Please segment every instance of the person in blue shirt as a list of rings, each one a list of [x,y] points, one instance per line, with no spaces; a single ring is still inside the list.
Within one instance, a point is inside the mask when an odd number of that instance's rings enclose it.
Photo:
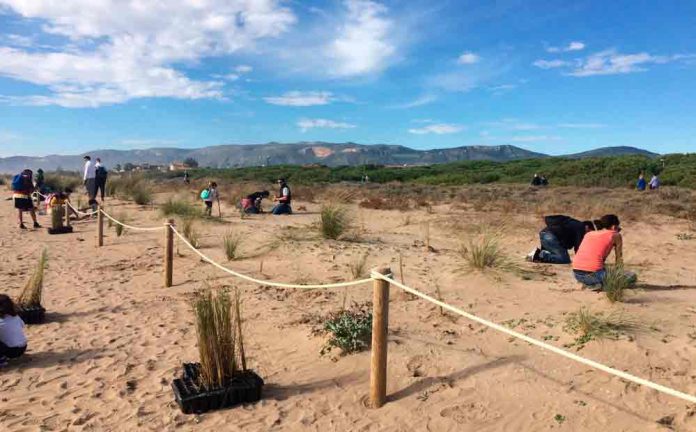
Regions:
[[[646,183],[645,177],[643,172],[641,172],[639,176],[639,178],[637,182],[636,187],[638,191],[645,191],[647,186],[647,181]]]

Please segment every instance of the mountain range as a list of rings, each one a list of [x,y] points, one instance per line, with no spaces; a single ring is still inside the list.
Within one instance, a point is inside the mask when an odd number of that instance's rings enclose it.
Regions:
[[[313,142],[287,143],[273,143],[243,145],[235,144],[212,146],[194,149],[172,148],[157,148],[138,150],[99,150],[77,155],[49,155],[40,157],[18,156],[0,158],[0,173],[16,173],[27,167],[34,169],[42,168],[46,171],[59,169],[79,170],[83,163],[82,158],[85,154],[101,158],[107,168],[128,163],[166,165],[192,157],[203,167],[220,168],[288,164],[295,165],[319,164],[331,166],[373,164],[388,165],[419,165],[436,164],[468,160],[485,160],[503,162],[514,160],[552,157],[545,154],[533,152],[511,145],[487,146],[466,146],[442,149],[418,150],[399,145]],[[653,157],[657,155],[648,151],[631,147],[606,147],[587,152],[563,156],[570,158],[596,157],[635,154]]]

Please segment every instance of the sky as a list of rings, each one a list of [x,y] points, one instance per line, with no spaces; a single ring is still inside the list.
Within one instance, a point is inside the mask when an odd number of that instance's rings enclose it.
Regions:
[[[447,148],[468,145],[512,145],[549,154],[566,154],[604,146],[635,146],[661,153],[696,152],[696,2],[669,0],[592,1],[480,0],[146,0],[0,0],[0,157],[19,155],[71,154],[105,148],[199,147],[220,144],[313,141],[402,144],[417,149]]]

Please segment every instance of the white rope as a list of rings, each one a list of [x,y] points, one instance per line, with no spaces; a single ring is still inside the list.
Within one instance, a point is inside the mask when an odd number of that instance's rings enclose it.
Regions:
[[[306,285],[300,284],[290,284],[258,279],[248,276],[225,267],[216,262],[201,252],[196,248],[181,234],[172,226],[171,227],[172,231],[193,251],[204,260],[223,271],[237,277],[256,284],[284,288],[317,289],[323,289],[354,286],[364,284],[372,281],[371,278],[331,284]]]
[[[129,225],[119,221],[110,215],[105,211],[100,209],[101,213],[111,220],[115,223],[129,229],[137,231],[156,231],[168,228],[165,225],[153,227],[138,227]]]
[[[692,403],[696,403],[696,397],[692,395],[681,392],[610,367],[561,349],[549,344],[537,340],[500,325],[481,318],[438,300],[428,295],[402,284],[384,275],[373,271],[371,274],[372,278],[384,280],[412,294],[459,315],[463,316],[471,320],[513,337],[517,338],[541,348],[555,353],[575,361],[635,383]]]
[[[79,210],[72,206],[73,205],[69,202],[67,202],[67,204],[76,214],[86,216],[90,216],[95,215],[98,211],[99,210],[94,210],[90,212],[83,212]]]

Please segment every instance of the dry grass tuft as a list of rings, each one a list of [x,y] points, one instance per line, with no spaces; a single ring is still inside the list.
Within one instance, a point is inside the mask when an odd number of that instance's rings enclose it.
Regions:
[[[113,223],[114,229],[117,237],[120,237],[125,233],[126,229],[123,225],[117,223]],[[120,213],[115,216],[115,220],[116,219],[124,223],[128,223],[128,218],[126,214],[122,213]]]
[[[614,312],[605,317],[602,313],[592,313],[589,309],[582,307],[578,312],[569,314],[564,327],[566,331],[577,335],[574,342],[565,346],[570,347],[574,346],[580,349],[591,340],[614,339],[618,339],[623,333],[640,331],[642,327],[637,321],[627,318],[620,312]]]
[[[43,289],[44,275],[48,260],[47,250],[43,248],[33,274],[26,283],[24,288],[17,301],[18,305],[25,307],[41,306],[42,293]]]
[[[319,227],[322,238],[337,240],[350,228],[351,222],[347,209],[343,206],[338,204],[331,203],[322,205],[321,211]]]
[[[470,240],[466,245],[462,244],[459,251],[460,254],[472,268],[483,271],[487,269],[512,269],[513,265],[509,258],[505,255],[500,246],[501,233],[485,231],[476,239]]]
[[[243,236],[239,233],[229,232],[223,238],[223,245],[226,256],[229,262],[238,258],[239,258],[238,251],[239,253],[239,248],[243,240]]]
[[[186,217],[181,220],[181,233],[192,246],[197,249],[201,246],[200,238],[200,234],[196,228],[195,219],[190,217]]]

